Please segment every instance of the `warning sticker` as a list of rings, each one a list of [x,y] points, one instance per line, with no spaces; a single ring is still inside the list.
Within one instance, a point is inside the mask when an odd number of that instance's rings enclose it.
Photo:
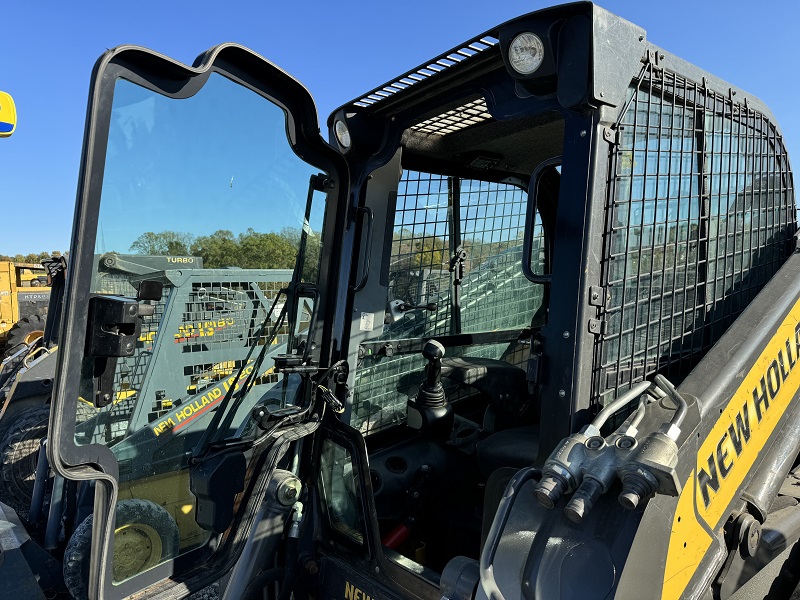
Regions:
[[[360,322],[360,330],[369,332],[373,330],[374,326],[374,315],[371,313],[362,312]]]

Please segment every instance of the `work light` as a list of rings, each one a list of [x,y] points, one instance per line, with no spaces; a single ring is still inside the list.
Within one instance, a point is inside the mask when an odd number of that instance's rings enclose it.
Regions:
[[[341,119],[337,119],[334,124],[334,130],[336,138],[341,147],[345,150],[349,149],[351,144],[351,139],[349,130],[345,122]]]
[[[508,54],[508,61],[512,68],[521,75],[530,75],[536,71],[542,63],[544,56],[544,46],[540,38],[535,34],[528,32],[523,32],[514,37],[509,47]]]

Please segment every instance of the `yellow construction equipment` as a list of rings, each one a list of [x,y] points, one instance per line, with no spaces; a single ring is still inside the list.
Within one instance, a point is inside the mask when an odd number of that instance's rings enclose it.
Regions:
[[[8,261],[0,261],[0,344],[4,344],[6,353],[23,343],[28,344],[43,334],[50,293],[45,269],[41,265],[33,263],[16,263]]]

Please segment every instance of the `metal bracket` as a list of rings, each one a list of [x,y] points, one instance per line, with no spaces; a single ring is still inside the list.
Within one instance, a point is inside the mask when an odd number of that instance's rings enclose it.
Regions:
[[[619,138],[619,131],[607,126],[603,128],[602,134],[604,140],[613,146],[617,146],[619,143],[618,136]]]
[[[591,286],[589,296],[589,305],[597,307],[604,307],[605,305],[606,293],[603,287],[599,286]]]
[[[532,388],[540,382],[541,369],[541,365],[543,353],[543,340],[539,332],[534,332],[530,338],[530,353],[526,367],[526,379],[528,383],[529,392],[533,393]]]
[[[464,268],[467,254],[463,247],[460,244],[456,249],[454,254],[450,259],[449,270],[453,275],[453,285],[459,285],[464,277]]]
[[[607,324],[605,321],[598,319],[589,319],[588,324],[588,329],[591,334],[596,335],[602,335],[606,334]]]
[[[642,59],[642,62],[646,64],[650,64],[654,66],[658,66],[658,54],[656,50],[651,48],[647,48],[645,54]]]

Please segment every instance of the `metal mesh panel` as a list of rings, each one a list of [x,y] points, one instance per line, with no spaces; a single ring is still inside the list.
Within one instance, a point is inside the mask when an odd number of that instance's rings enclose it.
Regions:
[[[527,196],[525,191],[511,185],[456,179],[415,172],[405,172],[398,191],[389,279],[389,300],[400,300],[417,306],[435,302],[437,310],[414,309],[406,312],[401,319],[385,327],[380,339],[387,340],[441,336],[459,333],[475,333],[527,327],[543,300],[543,289],[525,279],[521,266]],[[425,363],[421,356],[415,354],[363,358],[358,366],[351,424],[367,434],[405,421],[407,399],[416,392]],[[460,308],[456,320],[453,313],[453,276],[450,261],[458,247],[467,252],[460,284]],[[501,359],[509,344],[494,344],[466,349],[469,355]],[[538,225],[536,247],[542,249],[543,232]],[[450,348],[448,356],[464,354],[465,348]],[[449,397],[459,392],[444,381]],[[541,258],[541,251],[533,254]]]
[[[254,292],[250,282],[210,281],[192,282],[191,291],[184,303],[182,321],[174,335],[174,343],[180,346],[183,352],[203,352],[209,350],[209,344],[213,344],[216,349],[225,349],[233,346],[241,347],[244,341],[253,336],[255,327],[263,320],[269,307],[253,304]]]
[[[459,131],[491,119],[486,103],[483,97],[424,121],[410,127],[411,130],[441,136]]]
[[[532,284],[526,279],[522,270],[522,250],[527,204],[527,195],[524,190],[510,185],[462,180],[460,184],[459,205],[462,246],[466,252],[465,276],[461,284],[461,332],[468,333],[525,327],[530,325],[533,312],[542,303],[543,287]],[[540,240],[544,237],[540,228],[534,235]]]
[[[612,150],[609,204],[606,211],[603,268],[606,333],[598,342],[594,362],[593,400],[601,402],[659,371],[679,381],[718,339],[777,270],[791,251],[796,226],[792,182],[782,138],[764,115],[670,72],[647,65],[631,87],[629,101],[618,125],[619,143]]]

